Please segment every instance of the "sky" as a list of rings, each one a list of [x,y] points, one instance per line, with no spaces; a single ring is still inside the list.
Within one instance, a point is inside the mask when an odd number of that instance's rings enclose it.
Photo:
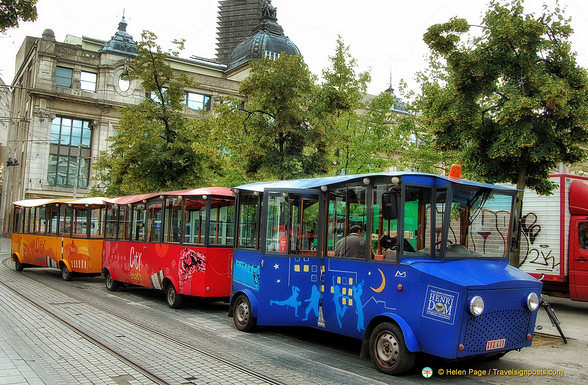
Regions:
[[[358,63],[357,71],[369,71],[372,77],[368,92],[376,94],[388,88],[391,83],[396,90],[401,79],[406,81],[410,89],[417,89],[418,85],[414,79],[417,72],[426,68],[426,60],[429,50],[421,38],[429,26],[447,21],[454,16],[465,18],[471,25],[480,25],[489,0],[273,0],[272,4],[277,8],[277,17],[286,34],[298,47],[311,71],[318,76],[329,66],[329,56],[334,56],[337,38],[339,34]],[[37,0],[38,19],[34,22],[21,22],[19,27],[0,35],[0,77],[7,83],[12,83],[15,57],[25,36],[40,37],[46,28],[53,29],[57,41],[64,41],[66,35],[85,36],[108,41],[116,31],[123,12],[128,24],[127,31],[139,42],[142,30],[148,30],[156,34],[162,47],[172,47],[169,43],[176,38],[185,38],[187,47],[179,56],[188,58],[193,55],[213,59],[216,54],[217,0],[168,0],[164,2],[152,0]],[[571,40],[579,65],[588,69],[588,0],[559,0],[559,4],[572,19],[571,24],[574,30]],[[526,11],[540,12],[543,2],[553,9],[557,0],[525,0]]]

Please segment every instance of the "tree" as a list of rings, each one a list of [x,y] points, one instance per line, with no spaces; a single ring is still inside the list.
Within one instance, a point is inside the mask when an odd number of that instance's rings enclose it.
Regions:
[[[10,28],[18,27],[19,23],[19,20],[26,21],[35,21],[37,18],[37,11],[36,6],[37,0],[2,0],[0,7],[0,32],[4,32]]]
[[[317,90],[313,99],[313,111],[316,117],[315,124],[323,126],[330,138],[329,142],[332,143],[331,160],[335,172],[343,174],[353,173],[357,171],[362,163],[358,155],[362,154],[363,147],[362,136],[366,135],[366,130],[361,129],[362,124],[359,110],[366,110],[366,104],[363,100],[369,82],[371,78],[368,72],[356,73],[357,61],[351,56],[349,47],[345,45],[342,37],[338,36],[334,56],[329,57],[330,67],[323,70],[323,83]]]
[[[307,66],[301,56],[283,54],[274,60],[267,58],[257,61],[251,62],[251,75],[241,83],[240,93],[248,98],[242,109],[235,102],[223,111],[238,114],[239,126],[224,127],[223,131],[231,138],[225,144],[225,150],[238,157],[244,163],[244,172],[247,178],[257,180],[297,178],[325,173],[327,169],[327,144],[324,133],[321,128],[311,124],[310,102],[314,87],[314,80]]]
[[[128,78],[141,80],[144,91],[152,97],[146,98],[139,104],[126,106],[121,109],[122,116],[116,135],[111,138],[110,152],[102,154],[97,165],[102,188],[107,195],[121,195],[180,189],[201,185],[208,170],[206,154],[194,152],[191,144],[206,136],[198,132],[199,126],[190,122],[184,115],[184,89],[194,85],[192,80],[185,74],[175,74],[167,61],[170,55],[176,56],[183,47],[183,41],[174,41],[177,49],[165,53],[156,42],[157,36],[145,30],[142,34],[142,41],[138,43],[139,53],[131,62]]]
[[[357,60],[351,56],[350,49],[339,35],[334,55],[330,57],[330,67],[323,70],[324,81],[318,89],[312,107],[316,119],[314,124],[323,125],[332,144],[331,155],[332,171],[337,174],[350,174],[380,171],[398,162],[399,149],[406,140],[399,130],[397,115],[390,110],[398,101],[392,93],[384,92],[373,98],[367,98],[367,86],[371,78],[369,72],[357,72]]]
[[[578,66],[568,38],[573,30],[559,8],[550,11],[545,6],[541,15],[525,13],[521,0],[515,0],[507,4],[492,0],[480,27],[481,35],[464,42],[460,39],[471,27],[466,20],[455,18],[446,23],[431,26],[423,38],[433,52],[434,76],[423,83],[423,95],[419,103],[424,124],[431,128],[436,147],[442,150],[460,151],[459,160],[470,175],[491,182],[511,182],[521,189],[528,187],[546,195],[553,189],[548,179],[549,173],[561,163],[570,164],[582,161],[586,154],[584,147],[588,138],[587,123],[588,115],[586,90],[588,85],[586,70]]]

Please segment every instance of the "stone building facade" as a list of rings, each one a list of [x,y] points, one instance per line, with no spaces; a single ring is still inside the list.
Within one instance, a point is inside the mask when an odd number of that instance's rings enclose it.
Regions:
[[[129,104],[139,104],[146,96],[139,81],[125,81],[121,77],[127,70],[130,61],[137,52],[135,43],[126,32],[126,22],[123,18],[114,36],[108,42],[86,37],[67,36],[63,43],[56,41],[52,29],[45,30],[41,38],[26,37],[17,55],[15,76],[12,85],[12,98],[7,150],[13,162],[18,162],[18,166],[6,168],[4,185],[2,193],[3,233],[9,233],[12,215],[11,202],[22,199],[37,198],[61,198],[86,196],[92,186],[93,166],[101,151],[107,150],[108,144],[107,138],[115,133],[120,116],[119,108]],[[237,96],[240,82],[232,79],[225,71],[227,67],[211,60],[175,58],[169,58],[169,63],[175,71],[185,73],[193,77],[198,87],[186,90],[185,114],[196,116],[202,109],[209,110],[225,96]]]
[[[14,79],[10,88],[12,101],[10,111],[7,152],[16,166],[6,168],[1,204],[0,228],[5,235],[11,232],[13,201],[32,198],[77,198],[85,196],[92,187],[93,165],[102,151],[108,150],[108,138],[115,134],[120,116],[119,108],[131,104],[139,104],[147,96],[139,81],[127,81],[122,78],[137,50],[135,41],[126,31],[127,23],[123,17],[114,35],[107,41],[86,37],[67,36],[64,42],[57,42],[51,29],[44,30],[42,37],[26,37],[17,53]],[[168,62],[177,73],[184,73],[192,77],[198,86],[185,91],[185,114],[195,116],[204,110],[209,111],[225,96],[241,97],[238,93],[240,83],[248,74],[248,62],[266,57],[276,58],[280,53],[299,54],[298,48],[284,36],[282,28],[277,24],[276,11],[269,0],[225,0],[220,3],[219,13],[224,21],[233,21],[219,29],[219,47],[230,53],[225,62],[193,56],[189,58],[169,57]],[[240,10],[245,13],[234,20]],[[229,39],[229,45],[220,42]]]

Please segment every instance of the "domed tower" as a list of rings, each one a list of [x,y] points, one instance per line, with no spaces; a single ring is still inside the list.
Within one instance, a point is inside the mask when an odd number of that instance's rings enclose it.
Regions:
[[[262,7],[262,14],[260,22],[255,28],[252,35],[247,38],[234,49],[229,59],[227,67],[227,72],[231,71],[247,63],[252,60],[259,60],[265,57],[276,58],[282,53],[290,55],[299,55],[301,54],[297,46],[285,35],[282,27],[277,23],[276,8],[272,6],[270,0],[264,0]]]
[[[113,37],[108,41],[104,45],[100,50],[100,52],[112,52],[128,54],[133,55],[137,55],[138,51],[137,46],[131,35],[126,31],[127,24],[124,15],[119,23],[119,26],[117,31]]]

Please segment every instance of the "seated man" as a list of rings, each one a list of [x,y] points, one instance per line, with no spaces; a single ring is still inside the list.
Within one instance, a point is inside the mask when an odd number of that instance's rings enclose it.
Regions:
[[[335,246],[335,257],[361,258],[365,258],[367,249],[367,242],[363,235],[363,231],[361,225],[352,225],[349,230],[349,234],[344,238],[338,241]]]

